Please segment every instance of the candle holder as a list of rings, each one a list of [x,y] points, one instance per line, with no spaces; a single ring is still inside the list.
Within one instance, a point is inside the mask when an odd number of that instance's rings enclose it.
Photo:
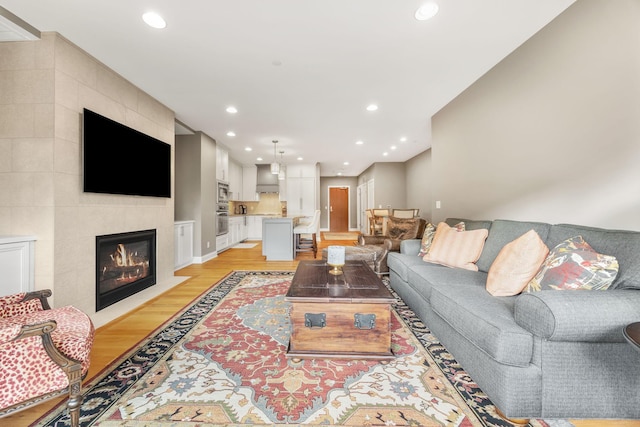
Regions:
[[[339,275],[343,274],[342,269],[345,263],[345,248],[342,246],[329,246],[327,250],[327,264],[333,268],[328,272],[333,275]]]

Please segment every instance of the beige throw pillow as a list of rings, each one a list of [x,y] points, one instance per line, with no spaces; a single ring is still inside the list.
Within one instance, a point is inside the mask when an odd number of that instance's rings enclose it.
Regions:
[[[422,258],[428,253],[433,241],[435,235],[436,227],[431,223],[427,223],[421,241],[421,247],[418,256]],[[460,222],[453,226],[457,231],[465,231],[465,222]]]
[[[510,296],[519,294],[536,274],[549,252],[549,249],[534,230],[531,230],[504,246],[499,253],[489,269],[486,286],[487,291],[494,296]]]
[[[424,261],[435,263],[451,267],[455,267],[478,271],[478,268],[475,263],[480,256],[486,239],[488,235],[488,230],[482,229],[467,231],[458,231],[441,221],[437,226],[435,235],[431,246],[428,253],[423,258]]]

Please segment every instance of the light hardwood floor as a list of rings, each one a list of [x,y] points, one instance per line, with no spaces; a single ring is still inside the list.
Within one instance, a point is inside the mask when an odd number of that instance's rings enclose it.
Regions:
[[[299,254],[295,261],[273,261],[267,262],[261,254],[261,243],[250,249],[230,249],[221,253],[217,258],[200,265],[194,264],[176,272],[176,276],[189,276],[187,280],[156,298],[149,301],[127,314],[97,329],[91,357],[91,365],[86,381],[94,377],[126,351],[134,346],[186,305],[195,299],[212,285],[234,270],[295,270],[299,260],[313,259],[313,254],[309,252]],[[0,420],[0,426],[27,427],[63,399],[56,399],[36,406]],[[578,427],[640,427],[640,420],[571,420]],[[331,244],[344,245],[352,245],[353,241],[329,241],[321,240],[319,250]],[[321,258],[320,251],[316,257]]]

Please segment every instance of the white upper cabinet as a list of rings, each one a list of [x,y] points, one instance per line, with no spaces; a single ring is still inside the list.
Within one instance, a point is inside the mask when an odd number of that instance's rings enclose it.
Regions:
[[[243,171],[241,165],[229,158],[229,180],[230,200],[242,200],[241,196],[243,184]]]
[[[217,180],[228,182],[229,180],[229,162],[228,151],[219,145],[216,145],[216,176]]]
[[[241,201],[254,201],[259,200],[256,192],[257,176],[257,168],[254,164],[249,166],[243,166],[242,171],[242,192],[240,198]]]

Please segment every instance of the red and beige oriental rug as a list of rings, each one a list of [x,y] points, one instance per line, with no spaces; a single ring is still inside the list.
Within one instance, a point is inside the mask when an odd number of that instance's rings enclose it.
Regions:
[[[283,300],[294,272],[266,272],[236,271],[217,284],[85,386],[81,417],[81,426],[156,426],[161,427],[301,425],[312,426],[512,426],[497,415],[492,404],[471,379],[398,297],[392,318],[393,348],[396,359],[385,365],[375,361],[333,360],[317,359],[295,362],[285,357],[290,333],[289,305]],[[65,408],[62,404],[35,424],[39,426],[58,426],[70,425]],[[531,420],[534,427],[571,426],[566,421]]]

